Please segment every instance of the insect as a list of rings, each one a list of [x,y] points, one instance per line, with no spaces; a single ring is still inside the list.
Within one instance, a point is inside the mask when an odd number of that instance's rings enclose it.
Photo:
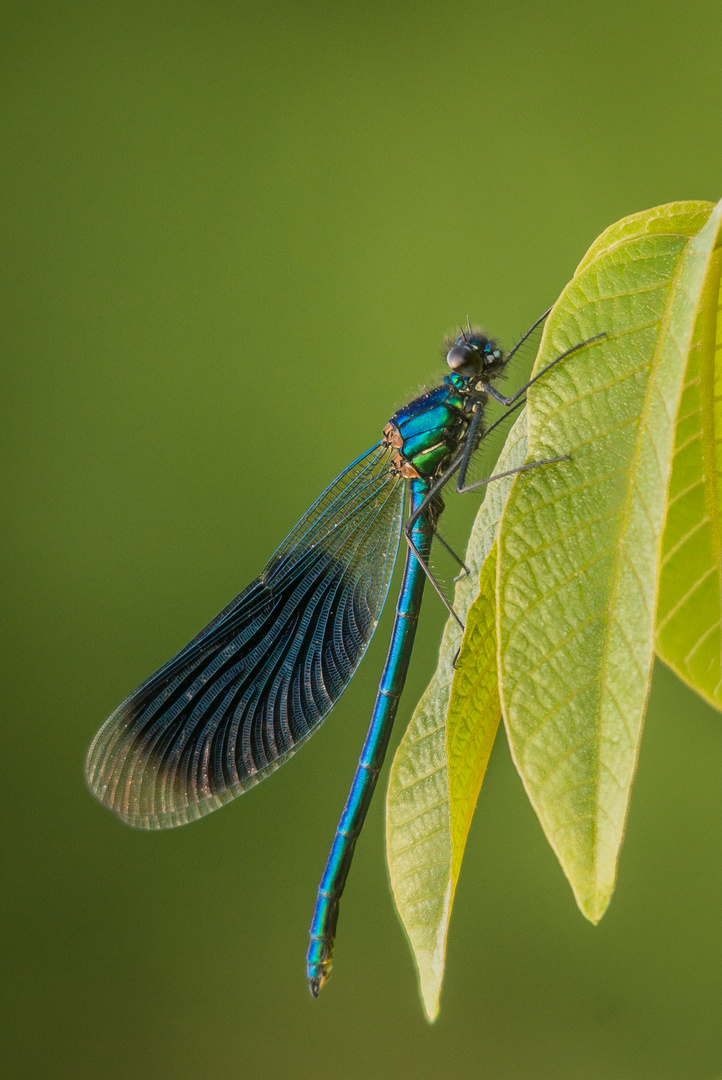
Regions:
[[[145,829],[169,828],[200,818],[262,781],[288,759],[314,733],[347,687],[375,630],[387,594],[401,538],[406,537],[406,557],[390,645],[365,743],[322,877],[310,932],[306,974],[314,997],[329,975],[341,894],[383,761],[408,668],[425,581],[429,579],[450,611],[454,613],[429,568],[429,554],[443,507],[441,490],[458,471],[457,492],[476,489],[493,478],[465,485],[470,460],[485,433],[483,412],[490,396],[511,412],[522,405],[527,388],[557,362],[589,342],[582,342],[556,359],[512,397],[504,397],[493,387],[518,347],[546,317],[547,312],[506,356],[494,342],[472,326],[446,344],[449,373],[439,385],[398,410],[389,420],[378,443],[348,466],[328,487],[287,536],[258,577],[176,655],[128,696],[107,719],[90,746],[86,763],[86,779],[97,798],[129,825]],[[562,459],[525,464],[524,469]]]

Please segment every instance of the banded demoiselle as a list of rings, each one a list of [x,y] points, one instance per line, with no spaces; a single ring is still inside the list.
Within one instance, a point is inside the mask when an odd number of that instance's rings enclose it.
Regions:
[[[89,786],[98,799],[131,826],[146,829],[172,828],[203,816],[259,783],[288,759],[318,728],[348,685],[374,632],[387,595],[402,533],[408,545],[391,640],[366,740],[319,888],[311,929],[307,963],[308,982],[314,997],[329,976],[340,898],[386,751],[410,660],[425,580],[429,578],[446,605],[454,613],[429,568],[430,549],[443,506],[441,490],[458,471],[457,492],[473,490],[494,477],[465,485],[468,463],[485,435],[484,414],[490,396],[510,411],[521,406],[527,387],[581,344],[558,357],[511,398],[501,395],[494,386],[518,347],[506,354],[481,331],[472,327],[445,343],[450,375],[392,415],[379,442],[349,465],[327,488],[288,535],[259,576],[175,656],[127,697],[102,726],[89,749],[85,768]],[[545,318],[545,314],[522,339],[521,344]]]

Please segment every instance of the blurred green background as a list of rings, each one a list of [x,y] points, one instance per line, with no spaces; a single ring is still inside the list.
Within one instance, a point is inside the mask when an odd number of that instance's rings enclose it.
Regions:
[[[391,905],[383,853],[383,797],[372,808],[344,901],[334,976],[317,1003],[306,992],[303,956],[315,889],[366,727],[386,642],[383,624],[361,670],[324,730],[283,771],[230,807],[185,829],[153,835],[128,830],[91,799],[82,781],[84,750],[99,724],[124,695],[181,646],[254,576],[303,510],[343,465],[374,441],[392,410],[440,372],[439,339],[468,313],[509,344],[555,299],[590,242],[615,219],[668,200],[722,196],[722,147],[710,128],[722,98],[721,9],[717,2],[481,2],[252,3],[199,0],[4,3],[0,19],[3,171],[3,554],[2,957],[5,973],[3,1076],[33,1080],[187,1080],[204,1077],[549,1080],[711,1079],[722,1073],[722,720],[660,666],[656,672],[617,894],[596,930],[581,917],[500,740],[482,793],[457,894],[440,1020],[430,1029],[422,1017],[410,955]],[[396,740],[433,668],[445,612],[429,594]],[[450,498],[445,531],[462,549],[477,500]]]

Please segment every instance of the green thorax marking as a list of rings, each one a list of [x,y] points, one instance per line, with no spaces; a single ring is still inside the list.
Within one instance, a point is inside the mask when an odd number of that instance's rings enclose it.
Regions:
[[[392,469],[407,478],[433,476],[459,445],[468,425],[470,414],[465,407],[469,397],[462,392],[468,380],[458,375],[446,376],[442,385],[422,395],[395,413],[384,430],[384,442],[398,450],[392,461]]]

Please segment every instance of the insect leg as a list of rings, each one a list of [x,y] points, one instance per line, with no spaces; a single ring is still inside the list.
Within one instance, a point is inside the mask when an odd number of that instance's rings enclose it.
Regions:
[[[502,396],[491,384],[484,384],[483,389],[498,402],[508,407],[512,405],[534,383],[544,375],[553,367],[568,356],[588,345],[607,336],[605,331],[573,346],[558,356],[547,365],[514,394],[510,397]]]
[[[520,339],[505,356],[505,361],[508,362],[516,353],[527,340],[548,316],[552,309],[551,307],[541,315],[523,335]]]
[[[461,558],[442,537],[437,530],[435,537],[461,568],[464,573],[458,576],[461,577],[466,576],[470,572],[468,567]]]
[[[460,451],[454,458],[451,464],[433,485],[418,507],[408,517],[404,526],[404,535],[408,545],[449,613],[456,620],[463,632],[464,625],[451,604],[443,592],[433,573],[419,552],[412,535],[414,526],[421,515],[431,506],[435,499],[457,470],[461,462],[463,451]]]
[[[466,493],[487,485],[493,481],[508,477],[524,471],[544,465],[561,462],[570,459],[571,455],[567,454],[562,456],[549,459],[544,459],[529,463],[518,467],[483,479],[468,485],[462,486],[458,482],[455,490],[459,493]]]

